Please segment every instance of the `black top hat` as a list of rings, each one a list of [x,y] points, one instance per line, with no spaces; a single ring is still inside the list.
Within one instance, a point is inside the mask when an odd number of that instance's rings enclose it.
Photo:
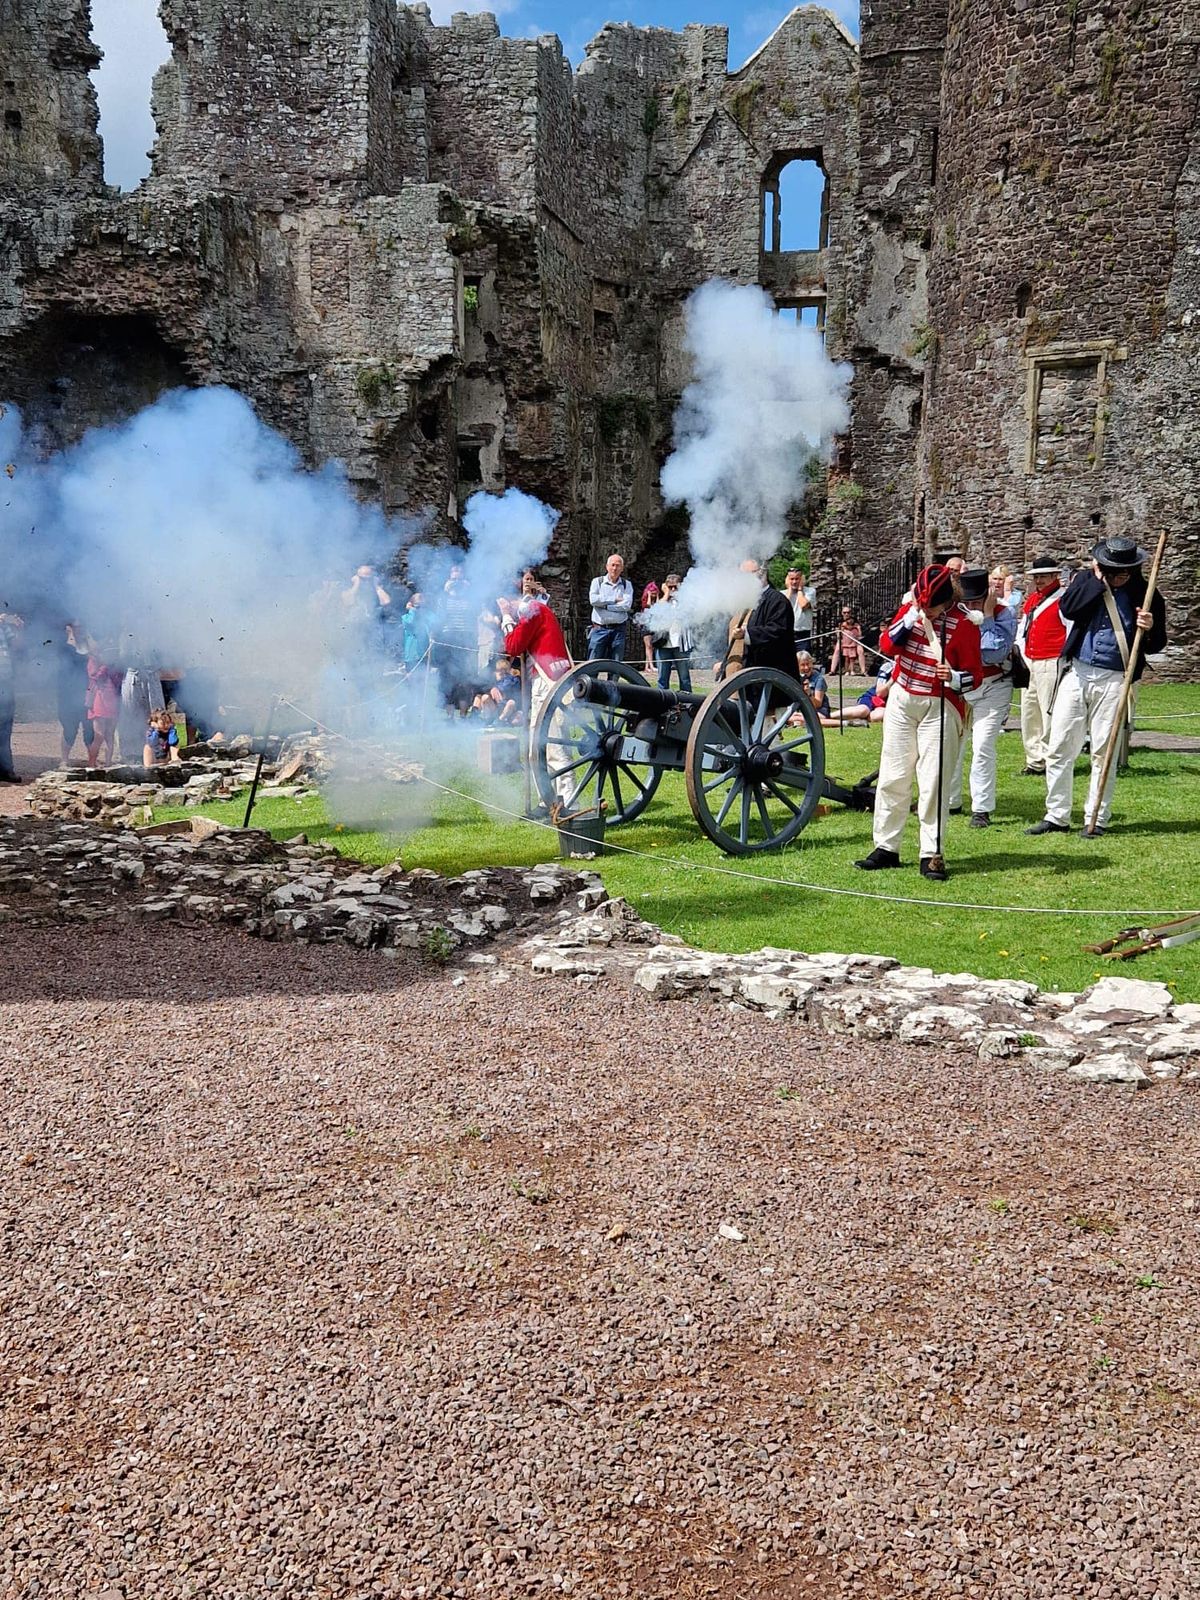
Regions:
[[[986,597],[989,589],[989,575],[987,569],[978,567],[964,569],[958,576],[959,589],[963,599],[967,601],[980,600]]]
[[[1048,555],[1038,555],[1031,563],[1028,570],[1031,575],[1042,575],[1057,574],[1061,572],[1062,564],[1058,559]]]
[[[1146,558],[1146,551],[1138,547],[1135,541],[1127,537],[1117,536],[1100,542],[1092,552],[1093,558],[1101,567],[1113,570],[1131,570],[1141,566]]]

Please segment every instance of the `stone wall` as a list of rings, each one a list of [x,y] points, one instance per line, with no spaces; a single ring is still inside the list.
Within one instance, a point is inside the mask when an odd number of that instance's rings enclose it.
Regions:
[[[90,0],[5,0],[0,13],[0,192],[89,192],[101,185],[101,147],[97,132],[98,110],[90,73],[101,58],[90,38]]]
[[[1197,113],[1200,106],[1200,33],[1191,0],[1146,7],[1137,0],[1102,0],[1033,7],[1010,2],[987,10],[956,0],[950,8],[942,92],[942,130],[930,278],[930,355],[926,378],[921,480],[931,541],[1019,564],[1044,548],[1078,557],[1104,532],[1131,532],[1150,543],[1164,526],[1173,538],[1163,579],[1176,640],[1195,640],[1198,542],[1196,389],[1200,360],[1195,254]],[[1183,671],[1187,656],[1177,652],[1172,665]]]
[[[242,195],[283,200],[330,193],[353,195],[390,188],[391,120],[390,75],[379,72],[395,42],[394,9],[388,0],[246,0],[233,7],[221,0],[161,0],[160,13],[173,53],[157,77],[153,101],[158,134],[150,183],[233,191]]]
[[[924,370],[930,347],[927,277],[933,218],[934,185],[940,147],[940,94],[947,0],[863,0],[861,11],[859,239],[852,280],[851,349],[854,367],[851,446],[839,466],[850,470],[863,495],[833,529],[839,553],[851,573],[896,557],[920,535],[923,512],[917,480],[918,444],[921,432]]]

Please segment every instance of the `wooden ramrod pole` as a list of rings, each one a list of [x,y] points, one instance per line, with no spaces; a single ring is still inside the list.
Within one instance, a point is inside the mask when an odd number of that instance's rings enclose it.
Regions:
[[[1096,834],[1108,778],[1121,740],[1134,676],[1140,657],[1145,634],[1143,629],[1136,628],[1124,677],[1117,715],[1113,723],[1106,749],[1098,787],[1096,804],[1086,830],[1090,837]],[[1157,585],[1159,571],[1168,535],[1165,530],[1160,535],[1151,568],[1144,599],[1138,609],[1147,611],[1151,608]]]

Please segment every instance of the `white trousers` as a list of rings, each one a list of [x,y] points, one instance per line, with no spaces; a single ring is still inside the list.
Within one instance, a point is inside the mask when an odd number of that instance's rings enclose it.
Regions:
[[[1030,683],[1021,693],[1021,730],[1026,765],[1037,770],[1045,769],[1052,708],[1060,664],[1058,658],[1028,661]]]
[[[557,685],[530,666],[529,670],[530,680],[530,720],[527,732],[528,746],[528,758],[532,764],[536,758],[536,732],[543,706],[549,699]],[[580,770],[560,776],[553,780],[553,786],[560,800],[566,801],[582,774]],[[565,720],[561,711],[557,714],[547,732],[561,736]],[[559,761],[565,760],[569,752],[559,747],[555,750],[555,758]]]
[[[1084,821],[1089,825],[1096,806],[1101,771],[1110,735],[1119,710],[1123,673],[1072,661],[1064,674],[1055,699],[1046,757],[1047,799],[1046,820],[1068,826],[1072,813],[1074,764],[1086,740],[1090,741],[1091,777]],[[1099,825],[1105,825],[1111,813],[1112,796],[1118,769],[1114,758],[1099,811]]]
[[[939,830],[944,838],[946,818],[962,733],[962,720],[951,701],[945,701],[944,742],[939,733],[941,698],[915,695],[895,684],[888,695],[883,723],[883,741],[874,812],[873,838],[875,846],[898,853],[910,809],[913,779],[917,780],[921,859],[937,854]],[[942,811],[940,831],[937,806],[939,741],[942,745]]]
[[[971,810],[992,813],[995,809],[995,746],[1013,704],[1013,679],[1004,677],[988,678],[982,687],[965,697],[971,709],[970,725],[971,741]],[[962,805],[963,783],[963,759],[960,751],[954,787],[950,793],[950,805]]]

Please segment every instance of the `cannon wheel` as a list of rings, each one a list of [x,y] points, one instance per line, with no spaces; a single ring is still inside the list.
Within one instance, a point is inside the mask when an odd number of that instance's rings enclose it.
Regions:
[[[560,680],[542,708],[534,730],[534,776],[539,795],[549,809],[560,801],[566,814],[597,809],[602,800],[606,802],[605,815],[609,826],[629,821],[639,816],[651,800],[661,778],[660,766],[624,753],[622,748],[629,715],[619,709],[577,701],[573,692],[582,677],[608,678],[644,685],[646,679],[620,661],[590,661],[580,664]]]
[[[811,818],[822,796],[824,779],[824,736],[815,709],[795,679],[773,668],[750,668],[734,674],[708,696],[692,727],[686,754],[686,785],[693,814],[706,835],[727,854],[742,855],[781,848],[795,838]]]

